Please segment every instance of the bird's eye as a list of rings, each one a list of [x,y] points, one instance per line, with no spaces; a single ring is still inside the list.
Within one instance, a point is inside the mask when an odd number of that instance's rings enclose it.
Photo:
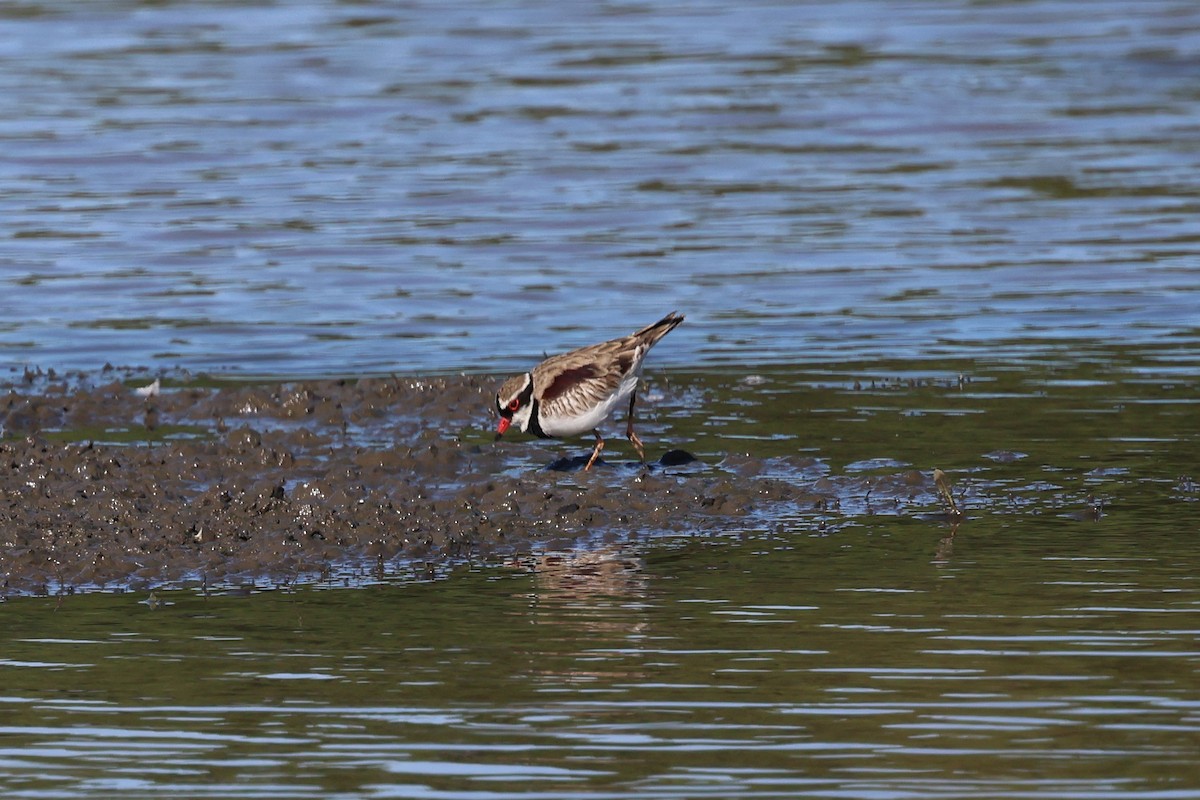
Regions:
[[[513,398],[508,405],[509,410],[515,412],[519,408],[520,404],[519,398]]]

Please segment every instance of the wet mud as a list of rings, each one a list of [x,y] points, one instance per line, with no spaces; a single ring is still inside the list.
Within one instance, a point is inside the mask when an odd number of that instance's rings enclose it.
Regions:
[[[498,380],[488,375],[420,379],[387,377],[260,384],[219,383],[186,375],[164,380],[159,391],[134,389],[151,376],[108,369],[95,375],[24,374],[11,381],[0,401],[0,581],[4,594],[147,588],[195,581],[213,585],[238,579],[301,580],[349,565],[422,564],[437,566],[469,559],[496,559],[655,532],[760,529],[806,514],[819,515],[854,497],[869,504],[938,507],[938,489],[930,473],[906,469],[883,477],[830,477],[813,460],[767,461],[746,455],[700,455],[647,440],[650,465],[630,462],[619,438],[591,472],[579,471],[591,443],[543,443],[521,438],[494,443],[489,410]],[[661,403],[688,402],[668,396]]]

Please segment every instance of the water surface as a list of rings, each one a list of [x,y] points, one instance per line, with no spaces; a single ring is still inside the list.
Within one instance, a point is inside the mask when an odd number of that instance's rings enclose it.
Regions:
[[[0,359],[12,365],[96,368],[104,363],[305,374],[517,368],[538,354],[632,330],[678,307],[690,320],[659,357],[681,366],[985,352],[1023,355],[1078,340],[1195,344],[1197,332],[1195,70],[1200,8],[1190,2],[902,2],[493,4],[63,2],[39,0],[1,9],[0,84],[9,111],[0,127]]]
[[[426,560],[401,557],[330,565],[329,573],[159,584],[138,579],[135,590],[10,597],[0,605],[0,784],[6,796],[35,798],[368,797],[499,798],[884,797],[1200,797],[1195,753],[1200,743],[1200,596],[1197,585],[1196,381],[1132,350],[1113,350],[1082,364],[984,365],[944,360],[922,375],[908,362],[834,365],[806,373],[764,369],[742,383],[705,372],[655,383],[645,433],[650,449],[685,444],[708,465],[677,478],[684,499],[691,483],[724,472],[731,488],[761,480],[787,481],[811,491],[816,502],[764,504],[718,529],[663,531],[637,523],[582,532],[568,520],[533,552]],[[640,493],[637,472],[541,473],[537,468],[561,446],[512,442],[512,469],[495,480],[541,481],[558,493],[599,480]],[[955,522],[919,476],[944,467],[965,515]]]
[[[1179,0],[713,3],[266,3],[27,0],[0,8],[0,367],[97,370],[104,364],[279,376],[517,370],[548,352],[630,331],[678,308],[689,320],[654,352],[643,436],[736,474],[746,453],[779,479],[820,488],[829,503],[780,508],[723,531],[611,530],[511,562],[339,564],[328,579],[68,595],[7,597],[0,609],[0,790],[12,798],[621,798],[1200,798],[1200,600],[1197,596],[1198,154],[1200,5]],[[902,483],[937,466],[948,472],[968,518],[952,527],[935,498]],[[512,471],[534,470],[561,451],[514,442]],[[478,427],[429,434],[484,444],[485,409]],[[145,442],[136,421],[102,435]]]
[[[1195,559],[1171,544],[1193,530],[1117,518],[1100,525],[1064,521],[1052,526],[1021,514],[974,524],[950,540],[945,529],[902,519],[883,520],[829,537],[807,530],[661,542],[648,550],[629,545],[519,566],[459,572],[444,582],[206,597],[187,592],[10,601],[5,607],[0,782],[10,797],[770,797],[1196,797],[1200,792],[1194,757],[1200,738]]]

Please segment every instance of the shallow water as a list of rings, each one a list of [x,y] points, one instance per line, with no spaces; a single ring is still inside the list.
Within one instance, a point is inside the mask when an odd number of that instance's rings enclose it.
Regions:
[[[1200,741],[1195,548],[1178,546],[1195,528],[1117,514],[1098,524],[1017,515],[974,522],[950,540],[946,528],[908,519],[880,519],[828,537],[801,526],[782,533],[670,538],[646,547],[636,542],[536,563],[461,571],[432,583],[204,597],[195,592],[15,600],[5,604],[0,783],[9,797],[797,797],[1196,797],[1200,791],[1194,756]]]
[[[13,364],[94,369],[104,363],[312,375],[522,368],[537,354],[630,331],[677,307],[690,319],[655,359],[686,366],[977,353],[1026,355],[1075,341],[1197,344],[1195,71],[1200,5],[1168,0],[1079,2],[524,3],[184,3],[28,1],[0,8],[0,85],[8,112],[0,128],[0,360]]]
[[[921,375],[909,364],[843,364],[812,372],[763,369],[746,382],[706,372],[652,383],[645,435],[652,449],[684,444],[710,465],[680,486],[724,471],[732,487],[770,477],[810,490],[820,502],[766,504],[718,529],[660,531],[633,524],[582,534],[565,518],[556,539],[521,555],[341,564],[325,578],[243,579],[200,587],[10,598],[0,606],[0,788],[11,797],[428,797],[432,798],[915,797],[1200,797],[1195,753],[1200,743],[1200,589],[1197,585],[1196,382],[1133,350],[1112,350],[1088,363],[1011,366],[943,362]],[[641,492],[636,472],[585,475],[536,472],[560,446],[513,441],[509,474],[562,492],[602,482]],[[943,466],[966,517],[954,525],[932,492],[912,475]]]

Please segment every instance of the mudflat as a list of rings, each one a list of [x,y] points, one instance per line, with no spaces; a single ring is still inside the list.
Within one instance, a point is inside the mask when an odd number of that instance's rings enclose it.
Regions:
[[[553,457],[574,452],[568,443],[547,448],[530,441],[493,442],[490,412],[498,379],[491,376],[408,378],[391,377],[242,384],[179,375],[154,393],[134,389],[147,375],[108,369],[88,376],[28,373],[13,381],[0,401],[0,578],[5,592],[41,594],[96,589],[133,589],[193,582],[215,584],[236,579],[302,580],[353,564],[366,568],[398,558],[432,566],[471,558],[489,559],[573,545],[578,540],[759,524],[770,509],[836,505],[839,496],[864,490],[829,480],[797,481],[767,477],[767,462],[746,455],[692,456],[684,451],[649,448],[659,459],[642,467],[616,443],[591,473],[577,470],[590,446],[580,445],[578,458]],[[870,485],[874,497],[901,496],[937,505],[937,487],[928,473],[905,469]]]

